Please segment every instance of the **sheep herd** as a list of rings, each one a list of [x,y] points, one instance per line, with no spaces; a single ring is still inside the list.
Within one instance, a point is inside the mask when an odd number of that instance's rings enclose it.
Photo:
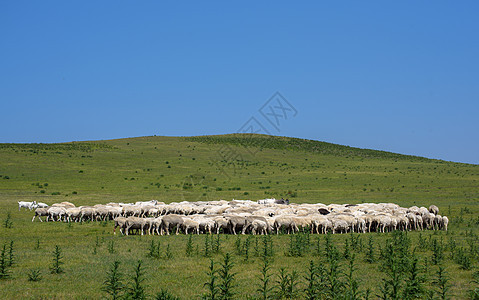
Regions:
[[[32,222],[37,218],[42,221],[41,217],[46,217],[46,221],[80,222],[87,221],[101,221],[114,220],[114,234],[119,227],[121,234],[149,234],[168,235],[174,231],[177,235],[181,232],[198,234],[203,233],[257,234],[290,233],[307,230],[313,233],[383,232],[397,230],[423,230],[428,229],[441,230],[447,230],[449,219],[445,216],[440,216],[438,206],[432,205],[428,208],[414,206],[405,208],[393,203],[329,204],[298,204],[283,200],[269,199],[265,199],[254,202],[250,200],[179,202],[174,202],[167,204],[155,200],[132,203],[111,203],[77,207],[69,202],[57,203],[47,207],[37,207]],[[19,201],[19,207],[33,208],[36,206],[21,206]]]

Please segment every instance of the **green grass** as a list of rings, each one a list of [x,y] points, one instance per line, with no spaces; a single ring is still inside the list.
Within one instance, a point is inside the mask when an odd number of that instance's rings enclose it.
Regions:
[[[315,141],[258,135],[236,135],[197,137],[145,137],[103,141],[54,144],[0,144],[0,223],[5,220],[7,212],[11,212],[12,228],[0,228],[0,246],[13,240],[15,245],[16,263],[12,269],[12,279],[0,280],[0,298],[99,298],[107,295],[101,291],[101,284],[110,265],[115,259],[120,259],[122,272],[131,274],[138,259],[142,259],[145,263],[150,295],[164,288],[186,300],[202,293],[210,258],[199,256],[187,257],[185,253],[187,236],[154,237],[112,236],[112,224],[89,223],[69,225],[56,223],[31,223],[32,212],[18,211],[17,201],[40,201],[49,204],[66,200],[80,205],[114,202],[128,202],[156,199],[164,202],[230,199],[289,198],[293,203],[326,203],[394,202],[403,206],[436,204],[451,220],[449,233],[422,232],[424,237],[442,237],[445,244],[452,238],[460,245],[467,246],[466,230],[478,235],[477,214],[479,210],[479,166],[435,160],[380,151],[354,148]],[[289,244],[289,236],[274,237],[275,255],[271,270],[277,273],[280,267],[306,272],[310,260],[319,261],[312,250],[301,257],[284,256]],[[259,285],[260,259],[254,256],[247,261],[234,254],[236,276],[240,295],[254,294]],[[465,298],[469,289],[473,270],[461,270],[446,251],[446,264],[452,284],[450,295],[454,298]],[[359,272],[369,276],[362,276],[361,289],[368,287],[378,294],[378,284],[385,275],[379,271],[380,262],[369,264],[364,262],[364,252],[358,252]],[[163,254],[169,244],[173,254],[172,260],[147,258],[151,240],[160,241]],[[49,272],[55,245],[59,245],[63,251],[65,273],[54,275]],[[222,252],[212,256],[218,262],[226,251],[234,253],[235,236],[223,236]],[[37,283],[28,281],[28,270],[41,269],[43,279]],[[342,253],[347,235],[334,235],[333,240]],[[372,234],[377,245],[382,245],[389,234]],[[431,253],[430,249],[418,251],[422,263]],[[202,251],[204,236],[195,237],[193,241]],[[417,246],[418,232],[411,232],[412,246]],[[115,253],[109,254],[108,244],[114,240]],[[360,236],[366,246],[369,233]],[[95,256],[93,253],[97,238],[100,242]],[[36,241],[40,239],[40,249],[35,250]],[[473,257],[472,264],[477,267],[477,257]],[[323,245],[325,236],[319,236]]]

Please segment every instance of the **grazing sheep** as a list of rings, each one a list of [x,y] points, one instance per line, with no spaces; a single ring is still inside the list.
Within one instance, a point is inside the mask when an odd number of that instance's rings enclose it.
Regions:
[[[428,211],[429,209],[429,212],[435,215],[438,215],[439,211],[439,208],[435,205],[430,205]]]
[[[442,226],[443,230],[447,231],[447,228],[449,220],[447,216],[443,216],[442,219]]]
[[[116,228],[119,227],[120,232],[123,236],[125,234],[123,230],[126,228],[126,222],[127,218],[123,217],[116,217],[114,220],[114,234],[116,234]]]
[[[332,231],[333,234],[338,233],[346,233],[348,232],[350,228],[348,223],[344,220],[339,218],[336,218],[332,219],[333,230]]]
[[[182,226],[184,221],[182,216],[174,214],[169,214],[171,215],[167,215],[162,218],[162,232],[166,231],[166,235],[170,235],[170,229],[172,229],[176,227],[176,236],[177,234],[178,236],[180,227]]]
[[[196,234],[199,234],[200,230],[200,223],[190,218],[184,218],[183,221],[183,226],[185,234],[188,234],[188,229],[193,229],[192,233],[194,234],[196,231]]]
[[[137,231],[138,234],[138,230],[142,236],[143,234],[144,236],[144,229],[146,228],[147,224],[146,219],[137,217],[128,217],[127,219],[126,217],[125,230],[126,235],[129,235],[129,231],[133,229]]]
[[[258,220],[267,224],[269,224],[268,223],[265,217],[259,216],[246,216],[244,219],[244,225],[242,230],[242,234],[245,234],[248,229],[250,229],[253,222],[253,221]]]
[[[257,219],[255,220],[253,220],[251,224],[252,230],[252,234],[256,234],[267,235],[269,230],[269,226],[267,222]]]
[[[285,230],[288,234],[290,233],[294,233],[294,229],[295,225],[293,218],[295,216],[282,216],[275,218],[274,227],[276,231],[276,234],[279,234],[279,231],[280,229]]]
[[[242,231],[245,225],[245,218],[241,216],[236,216],[232,215],[234,216],[227,216],[228,223],[228,227],[231,233],[232,232],[235,236],[236,234],[236,229],[240,229]]]
[[[87,220],[94,221],[94,217],[96,216],[96,210],[94,207],[90,207],[86,206],[84,207],[80,207],[81,211],[81,213],[80,220],[82,221]]]
[[[92,206],[77,207],[69,202],[56,203],[43,210],[36,209],[32,222],[37,217],[43,222],[40,216],[47,216],[47,220],[73,222],[88,220],[93,221],[115,220],[114,235],[118,226],[122,234],[130,234],[134,230],[144,233],[164,235],[165,230],[167,235],[176,227],[176,235],[181,231],[187,234],[216,233],[224,232],[236,235],[238,233],[267,234],[275,230],[278,235],[281,228],[287,233],[294,233],[309,227],[309,233],[324,234],[328,232],[338,233],[355,232],[361,233],[370,232],[388,232],[396,230],[422,230],[426,229],[447,230],[449,218],[440,215],[436,205],[432,205],[428,208],[415,206],[404,208],[392,203],[331,204],[327,206],[321,203],[311,204],[280,204],[274,199],[264,199],[257,202],[246,200],[195,202],[182,201],[165,204],[155,200],[132,203],[117,203],[99,204]],[[31,205],[39,206],[44,204],[31,202]],[[28,204],[23,204],[19,207],[28,208]]]
[[[21,208],[24,208],[30,210],[30,211],[35,208],[36,204],[37,204],[36,201],[30,202],[22,201],[18,201],[18,210],[20,211]]]
[[[71,222],[72,220],[76,222],[77,222],[80,220],[81,214],[81,210],[82,209],[74,207],[76,208],[67,208],[66,211],[66,216],[67,222]]]
[[[319,235],[320,233],[325,234],[327,233],[328,229],[332,229],[332,224],[331,222],[326,216],[322,215],[313,215],[311,219],[312,224],[311,225],[311,233],[314,233],[315,230]],[[321,233],[320,231],[321,228]]]
[[[48,209],[46,208],[39,208],[35,209],[35,214],[32,219],[32,223],[37,216],[38,218],[38,220],[39,218],[41,222],[43,222],[41,218],[41,216],[49,217],[48,216]]]
[[[66,213],[66,209],[64,207],[58,206],[52,206],[47,209],[48,213],[48,215],[46,220],[48,223],[49,219],[52,219],[54,221],[61,221],[63,217],[64,217]]]
[[[222,216],[218,216],[220,217],[214,217],[213,220],[215,222],[215,226],[214,227],[216,231],[216,234],[219,234],[222,229],[224,233],[225,232],[228,230],[228,220]]]

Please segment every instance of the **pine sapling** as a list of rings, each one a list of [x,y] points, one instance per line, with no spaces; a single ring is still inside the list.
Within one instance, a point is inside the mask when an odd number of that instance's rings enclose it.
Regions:
[[[54,274],[59,274],[64,272],[64,271],[61,266],[62,265],[65,263],[62,261],[63,257],[61,248],[57,245],[56,245],[54,250],[52,253],[53,258],[52,260],[52,264],[50,268],[51,273]]]
[[[425,294],[425,290],[424,283],[425,279],[421,272],[419,267],[418,258],[414,256],[411,260],[409,267],[407,271],[403,296],[404,299],[415,299],[422,298]]]
[[[40,248],[40,241],[38,238],[35,244],[34,249],[35,250],[39,250]]]
[[[210,243],[209,239],[209,235],[205,234],[204,247],[204,255],[205,257],[209,257],[211,256]]]
[[[193,254],[193,246],[192,235],[188,235],[188,238],[186,244],[186,255],[187,257],[191,257]]]
[[[113,300],[121,299],[125,287],[122,281],[124,275],[119,271],[120,262],[116,260],[112,263],[109,271],[107,273],[106,279],[104,280],[102,290],[110,295]]]
[[[375,252],[373,239],[371,235],[370,235],[368,239],[368,246],[366,254],[366,262],[367,262],[371,264],[374,262],[375,262]]]
[[[293,270],[290,275],[287,288],[288,294],[288,298],[292,299],[296,299],[299,295],[299,291],[298,287],[300,283],[300,279],[298,273],[294,270]]]
[[[242,253],[242,246],[241,237],[238,235],[236,238],[235,243],[235,247],[237,255],[241,255]]]
[[[434,285],[437,286],[437,293],[442,300],[449,299],[448,294],[449,288],[450,290],[449,278],[445,269],[446,268],[441,265],[439,265],[436,274],[436,276],[433,282]]]
[[[259,238],[257,237],[254,238],[255,242],[254,249],[256,258],[257,257],[260,255],[259,248]]]
[[[235,282],[235,278],[236,274],[232,272],[232,268],[234,267],[234,263],[232,261],[231,255],[227,252],[224,257],[223,264],[222,262],[221,267],[218,271],[219,279],[218,287],[219,291],[219,299],[227,300],[228,299],[232,299],[235,294],[234,289],[236,285]]]
[[[307,285],[304,290],[305,298],[305,299],[309,300],[313,300],[321,298],[320,297],[319,293],[320,293],[319,283],[318,276],[319,278],[318,269],[312,260],[311,259],[307,274],[304,278],[306,281]]]
[[[208,280],[204,285],[207,289],[207,293],[203,295],[204,300],[205,299],[212,300],[219,299],[219,290],[217,286],[217,278],[218,278],[217,274],[217,270],[215,270],[214,262],[211,258],[210,263],[210,265],[207,272]]]
[[[7,214],[6,218],[3,223],[3,226],[6,228],[12,228],[13,224],[12,219],[11,221],[11,216],[10,212],[7,212]]]
[[[443,257],[443,249],[442,244],[439,243],[436,238],[433,238],[431,244],[432,252],[432,260],[431,260],[434,265],[437,265],[442,261]]]
[[[341,266],[339,260],[340,255],[338,251],[333,244],[330,244],[330,253],[328,259],[329,264],[326,270],[325,290],[328,295],[333,298],[336,298],[343,293],[344,287],[344,283],[342,279],[342,275]]]
[[[115,253],[114,244],[114,240],[111,240],[109,243],[107,249],[108,247],[108,251],[110,254],[114,254]]]
[[[9,245],[8,252],[8,259],[7,263],[9,267],[13,266],[15,262],[15,258],[13,244],[14,246],[14,241],[12,240]]]
[[[279,273],[277,276],[278,278],[276,282],[274,296],[275,299],[282,299],[287,297],[288,291],[289,274],[286,272],[284,268],[280,268]]]
[[[149,248],[149,251],[147,255],[148,257],[157,258],[156,256],[157,252],[157,250],[155,242],[152,239],[150,243],[148,250]]]
[[[346,283],[345,285],[346,289],[345,293],[346,299],[353,300],[357,300],[361,299],[361,294],[362,294],[359,290],[360,281],[355,277],[354,272],[356,271],[355,260],[355,254],[353,253],[350,257],[348,266],[348,271],[346,279]]]
[[[213,237],[212,235],[211,239],[212,237],[212,252],[216,254],[220,252],[221,245],[221,241],[220,239],[221,235],[219,234],[217,234],[215,240]],[[213,238],[214,239],[214,244],[213,242]]]
[[[475,271],[473,274],[473,279],[471,282],[471,288],[469,291],[469,297],[474,300],[479,300],[479,271]]]
[[[351,255],[351,253],[350,244],[348,239],[346,239],[345,242],[345,246],[343,256],[345,259],[349,259]]]
[[[267,257],[264,257],[262,266],[261,270],[261,274],[259,278],[260,282],[260,285],[257,291],[260,295],[260,299],[267,300],[267,299],[271,299],[271,295],[273,288],[270,283],[272,275],[269,273],[270,269],[270,266],[269,261]]]
[[[167,259],[171,259],[173,258],[173,254],[170,248],[170,246],[168,243],[167,246],[165,256]]]
[[[249,250],[250,246],[251,236],[248,236],[243,244],[243,250],[244,260],[247,261],[248,261],[249,257]]]
[[[0,279],[6,279],[10,277],[10,272],[8,264],[8,258],[6,244],[4,244],[0,254]]]
[[[317,256],[321,256],[321,249],[320,242],[320,238],[318,237],[315,244],[314,255]]]
[[[127,290],[126,297],[128,299],[146,299],[147,297],[145,290],[145,287],[143,283],[145,280],[144,275],[144,271],[142,265],[142,261],[138,259],[138,263],[135,267],[133,276],[131,278],[131,282]]]

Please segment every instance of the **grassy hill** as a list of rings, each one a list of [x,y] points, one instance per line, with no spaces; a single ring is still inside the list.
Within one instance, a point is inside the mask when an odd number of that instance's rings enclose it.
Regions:
[[[81,204],[105,202],[111,200],[132,201],[152,198],[167,202],[183,200],[235,199],[258,199],[268,197],[287,197],[296,202],[337,202],[346,203],[388,201],[398,202],[404,205],[436,203],[444,209],[451,203],[472,203],[479,198],[479,166],[435,160],[380,151],[356,148],[309,140],[273,136],[233,134],[229,135],[194,137],[145,137],[89,142],[79,142],[56,144],[0,144],[0,191],[3,195],[33,198],[47,202],[66,200]]]
[[[228,135],[189,137],[146,137],[53,144],[0,144],[0,223],[4,223],[9,213],[13,222],[12,228],[0,228],[0,247],[14,240],[17,262],[12,273],[12,279],[0,280],[0,295],[1,299],[18,298],[49,298],[66,299],[91,297],[96,299],[107,294],[101,293],[101,284],[109,264],[116,259],[122,260],[123,272],[130,272],[137,259],[144,259],[146,267],[147,283],[154,292],[163,286],[186,299],[195,298],[202,290],[209,259],[198,254],[193,257],[185,257],[184,248],[187,238],[183,235],[166,237],[112,236],[110,223],[63,224],[31,222],[32,212],[18,211],[16,201],[41,201],[49,204],[68,200],[78,205],[158,199],[163,202],[230,199],[288,198],[295,203],[326,203],[394,202],[404,206],[437,204],[443,214],[450,216],[451,221],[449,233],[413,232],[408,234],[420,255],[422,264],[428,265],[432,249],[420,246],[439,238],[448,250],[446,264],[452,280],[451,295],[456,298],[464,298],[469,288],[473,270],[461,270],[453,259],[452,243],[470,250],[472,262],[477,265],[479,225],[479,165],[449,162],[387,152],[356,148],[309,140],[262,135],[232,134]],[[310,260],[321,261],[321,257],[315,256],[313,250],[298,258],[285,256],[290,242],[289,236],[274,237],[275,257],[272,271],[276,272],[282,267],[301,272],[307,269]],[[362,288],[370,287],[375,294],[379,292],[378,284],[382,279],[380,261],[366,265],[363,258],[369,237],[374,239],[377,254],[389,235],[372,233],[361,235],[363,250],[359,254],[359,270],[370,278],[363,278]],[[250,284],[259,276],[259,257],[252,257],[247,263],[242,256],[235,256],[238,287],[242,294],[253,294],[258,286]],[[54,245],[60,245],[64,252],[66,273],[58,276],[49,274],[48,270]],[[163,252],[170,244],[174,258],[157,260],[147,256],[151,241],[160,242]],[[44,280],[38,283],[27,281],[26,272],[36,268],[42,269]],[[222,252],[234,252],[237,238],[226,236],[222,238]],[[332,239],[342,253],[348,236],[335,235]],[[194,236],[194,247],[201,254],[204,243],[204,236]],[[323,248],[324,236],[316,236],[313,242]],[[426,274],[432,279],[437,266],[430,266]],[[218,262],[222,256],[216,253],[212,258]],[[348,262],[342,261],[344,272]]]

